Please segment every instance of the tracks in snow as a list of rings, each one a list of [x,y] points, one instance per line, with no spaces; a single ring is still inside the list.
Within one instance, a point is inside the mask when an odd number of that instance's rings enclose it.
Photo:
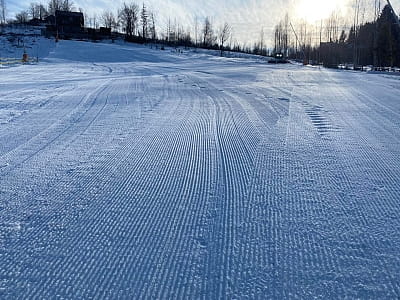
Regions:
[[[381,117],[394,102],[383,104],[372,119],[369,115],[377,103],[374,97],[365,100],[347,85],[342,92],[329,78],[333,75],[301,70],[272,68],[270,74],[254,66],[256,81],[236,80],[215,70],[194,73],[187,64],[178,69],[163,67],[146,70],[146,76],[113,72],[104,75],[103,69],[112,70],[112,66],[103,65],[97,80],[75,81],[77,89],[58,96],[44,106],[30,112],[34,119],[21,118],[7,125],[21,131],[53,111],[58,117],[39,126],[0,153],[0,257],[4,258],[0,275],[0,295],[6,297],[50,298],[58,296],[80,298],[256,298],[361,297],[372,294],[381,297],[399,295],[399,287],[396,281],[398,259],[395,253],[400,241],[398,233],[382,226],[385,216],[395,229],[398,224],[399,169],[389,167],[398,157],[398,138],[392,118]],[[382,153],[366,128],[369,123],[382,135],[382,143],[391,137],[392,143]],[[0,126],[1,137],[10,137]],[[222,65],[228,72],[235,64]]]

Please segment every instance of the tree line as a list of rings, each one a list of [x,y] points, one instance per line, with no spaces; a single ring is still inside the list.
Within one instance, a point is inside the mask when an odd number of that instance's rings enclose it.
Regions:
[[[237,43],[232,42],[232,37],[233,31],[231,26],[226,22],[216,28],[213,23],[211,17],[205,17],[201,22],[195,17],[194,24],[194,28],[186,27],[175,20],[169,19],[166,28],[158,30],[157,25],[156,14],[152,10],[148,9],[145,3],[139,6],[136,2],[124,2],[117,11],[105,10],[99,15],[95,14],[89,15],[79,8],[77,9],[84,14],[85,22],[87,27],[94,28],[104,27],[109,28],[114,32],[120,32],[124,34],[127,41],[161,41],[168,44],[179,46],[190,46],[221,50],[221,56],[224,50],[245,51],[251,52],[251,49],[246,49]],[[74,3],[69,0],[51,0],[45,5],[36,2],[32,2],[27,10],[24,10],[16,14],[14,20],[8,20],[7,23],[26,23],[33,19],[43,20],[50,15],[54,15],[56,10],[71,11],[74,9]],[[4,0],[0,0],[0,3],[4,3]]]
[[[357,2],[354,11],[354,16],[350,25],[346,25],[346,21],[337,12],[333,12],[329,18],[325,20],[321,20],[320,23],[312,26],[306,22],[300,22],[296,24],[292,24],[287,16],[276,25],[274,29],[274,53],[282,53],[287,57],[293,59],[297,59],[315,63],[322,64],[328,67],[337,67],[340,65],[347,65],[351,64],[355,68],[360,68],[370,65],[377,67],[389,67],[400,66],[400,29],[398,17],[389,5],[384,6],[383,10],[376,10],[374,21],[364,22],[365,18],[361,9],[359,0]]]
[[[101,21],[103,25],[116,31],[120,31],[124,33],[127,40],[137,41],[139,39],[144,40],[161,41],[172,45],[183,46],[190,46],[201,47],[211,49],[220,49],[222,54],[224,50],[231,48],[231,45],[227,45],[232,35],[232,28],[227,22],[223,23],[216,31],[210,17],[205,17],[202,24],[199,24],[197,17],[194,21],[194,28],[185,27],[176,20],[169,19],[165,30],[157,30],[156,25],[156,14],[147,8],[145,4],[140,6],[133,2],[128,4],[124,2],[122,6],[115,15],[112,11],[104,11],[101,17]],[[192,33],[194,30],[194,37]]]
[[[341,64],[351,63],[356,67],[360,65],[389,66],[400,66],[400,26],[398,26],[398,17],[388,5],[381,9],[375,8],[375,19],[371,22],[365,22],[365,10],[361,6],[361,0],[356,0],[353,21],[346,21],[338,12],[334,12],[325,20],[321,20],[319,24],[311,25],[305,21],[292,22],[287,14],[274,28],[273,37],[273,48],[269,49],[266,44],[264,29],[260,30],[260,39],[252,45],[242,45],[234,39],[232,27],[227,23],[216,26],[210,16],[200,20],[196,16],[191,27],[185,26],[175,19],[169,19],[164,28],[157,28],[156,14],[144,4],[140,5],[134,2],[125,2],[115,11],[105,10],[99,15],[95,14],[89,15],[78,9],[85,17],[86,26],[93,28],[105,27],[124,34],[126,40],[136,42],[156,41],[178,46],[186,46],[220,50],[222,55],[224,50],[243,52],[261,55],[268,55],[275,53],[282,53],[285,57],[323,64],[330,67],[336,67]],[[50,15],[54,15],[56,10],[70,11],[74,10],[74,3],[69,0],[49,0],[47,5],[34,2],[30,4],[28,9],[15,15],[15,22],[24,23],[31,19],[43,19]],[[0,14],[1,22],[5,24],[5,0],[0,0]]]
[[[29,6],[29,8],[20,12],[16,14],[14,20],[8,20],[7,23],[27,23],[29,20],[34,19],[44,20],[47,16],[54,15],[57,10],[66,11],[72,11],[74,5],[72,1],[68,0],[49,0],[47,5],[40,3],[32,2]],[[5,3],[2,7],[5,15]],[[4,0],[0,0],[1,1],[4,3]]]

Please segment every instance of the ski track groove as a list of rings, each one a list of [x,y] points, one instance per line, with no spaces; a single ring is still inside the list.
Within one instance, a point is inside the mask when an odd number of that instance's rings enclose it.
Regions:
[[[344,200],[342,189],[335,186],[335,178],[341,178],[343,184],[345,185],[343,189],[346,190],[354,190],[353,180],[349,179],[346,173],[333,174],[328,168],[327,172],[330,175],[326,177],[327,181],[324,182],[324,186],[333,186],[332,191],[336,191],[332,196],[333,200],[339,203],[345,217],[343,226],[348,228],[342,230],[354,233],[358,235],[360,231],[360,226],[367,226],[372,216],[367,216],[362,210],[355,214],[352,208],[349,207],[349,203],[345,201],[347,197]],[[352,256],[345,258],[351,261],[350,265],[358,264],[362,258],[372,254],[360,248],[360,253],[355,257]],[[373,246],[370,242],[372,236],[367,234],[367,238],[359,237],[354,237],[361,240],[358,242],[367,245],[368,245],[370,249],[374,249],[378,250],[380,249]],[[334,149],[336,145],[334,144],[327,146],[325,144],[330,142],[330,140],[322,139],[320,147]],[[391,289],[395,295],[399,292],[396,286],[395,279],[391,278],[392,285]],[[376,157],[372,158],[366,157],[364,155],[371,152],[364,152],[362,159],[365,161],[376,162]],[[354,297],[360,297],[362,295],[362,290],[358,290],[358,294],[348,295]],[[360,173],[359,170],[350,170],[354,177],[355,177]],[[376,263],[379,263],[381,269],[386,269],[379,258]],[[346,166],[343,165],[335,170],[341,170],[346,169]],[[379,166],[375,164],[374,169],[378,171]],[[347,124],[346,128],[352,128],[351,124]],[[369,207],[374,207],[373,203],[368,203]],[[377,211],[383,209],[380,206],[380,209],[377,206]],[[337,240],[340,240],[340,237],[336,237]],[[365,145],[369,144],[365,140]],[[359,201],[356,206],[360,206]],[[348,247],[352,244],[344,245]],[[384,176],[390,178],[392,176]],[[393,182],[395,187],[397,184]],[[354,109],[350,111],[356,111]]]
[[[207,263],[208,268],[207,273],[211,285],[209,289],[207,284],[204,288],[209,290],[208,298],[215,294],[219,298],[229,295],[233,295],[233,288],[232,283],[234,274],[230,272],[231,268],[235,238],[236,219],[238,218],[238,200],[246,194],[252,163],[252,156],[241,136],[238,124],[244,124],[245,120],[244,115],[235,110],[235,116],[233,113],[232,107],[236,106],[235,99],[222,94],[217,99],[213,95],[218,93],[218,89],[214,87],[210,80],[204,82],[195,77],[193,81],[209,88],[203,90],[206,92],[210,91],[209,99],[214,103],[216,109],[214,118],[215,138],[219,163],[216,192],[222,199],[215,198],[221,203],[215,203],[213,223],[211,232],[214,234],[208,240],[217,241]],[[246,163],[237,161],[239,153],[244,153]],[[220,270],[215,270],[215,266],[220,266]],[[228,231],[227,235],[222,233]]]
[[[26,148],[31,147],[36,144],[41,144],[38,148],[21,160],[15,163],[11,163],[11,166],[2,171],[1,175],[4,176],[8,174],[13,170],[19,166],[20,166],[42,151],[47,147],[53,143],[62,136],[75,125],[74,123],[69,120],[73,119],[75,121],[80,121],[94,106],[97,100],[96,96],[105,90],[104,84],[99,88],[95,91],[96,95],[92,100],[90,105],[83,113],[76,118],[75,116],[78,110],[69,113],[66,118],[52,125],[44,131],[29,139],[29,141],[20,145],[16,148],[0,157],[3,161],[7,161],[7,165],[10,165],[9,158],[15,156],[24,156],[17,152],[26,152]],[[91,99],[93,95],[91,94],[86,98],[87,100],[80,103],[78,109],[85,105]],[[97,114],[94,118],[96,118],[103,108],[105,107],[106,103],[105,103]],[[50,141],[43,143],[40,142],[45,139]],[[89,126],[94,121],[92,119],[87,126]],[[54,133],[54,138],[50,135]],[[47,133],[51,136],[46,136]],[[64,126],[66,122],[68,125]]]
[[[32,103],[31,106],[33,106],[28,108],[31,110],[24,110],[25,112],[20,116],[16,119],[14,119],[10,122],[5,124],[6,126],[2,127],[0,133],[0,140],[9,140],[10,132],[9,127],[15,124],[15,122],[22,123],[22,121],[27,121],[25,120],[29,117],[31,121],[33,116],[41,112],[45,111],[49,109],[57,103],[57,110],[56,114],[63,112],[63,107],[67,107],[69,106],[68,102],[60,103],[60,101],[54,101],[64,95],[71,90],[59,91],[57,87],[56,88],[57,92],[46,98],[45,100],[38,103]],[[26,128],[21,128],[19,132],[18,128],[13,128],[13,130],[19,138],[12,142],[16,143],[16,146],[13,147],[13,143],[0,145],[2,150],[0,153],[0,157],[6,154],[14,149],[15,147],[20,145],[20,137],[26,134]],[[28,98],[33,96],[23,96],[23,94],[19,97],[17,93],[13,98],[23,98],[24,101],[19,101],[22,103]],[[28,139],[32,138],[31,136],[27,136]],[[54,124],[50,123],[48,127]],[[6,99],[5,101],[10,101]],[[51,118],[48,119],[51,121]],[[35,134],[35,136],[39,134]]]
[[[250,69],[257,73],[251,82],[228,79],[207,69],[193,70],[188,67],[138,65],[134,71],[123,65],[90,65],[92,74],[101,74],[102,85],[84,97],[57,122],[51,124],[0,158],[10,164],[0,168],[0,195],[7,199],[0,201],[0,253],[4,268],[0,269],[0,298],[76,298],[237,299],[332,298],[399,297],[400,291],[396,276],[398,269],[398,222],[399,169],[396,165],[399,155],[395,101],[379,105],[375,97],[347,84],[340,88],[341,75],[326,71],[273,67],[268,74],[255,66]],[[380,226],[384,220],[394,228],[384,230]],[[392,140],[382,151],[380,147],[385,140]],[[138,69],[145,71],[146,76],[137,76]],[[236,63],[230,62],[228,68],[237,68]],[[90,88],[91,80],[81,85]],[[23,125],[20,117],[15,124]]]

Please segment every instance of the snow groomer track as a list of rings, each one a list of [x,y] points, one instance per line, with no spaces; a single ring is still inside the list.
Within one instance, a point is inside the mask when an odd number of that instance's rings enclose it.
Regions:
[[[357,298],[394,299],[400,297],[400,78],[295,66],[270,66],[254,59],[228,59],[197,53],[175,54],[142,47],[62,41],[42,64],[0,70],[0,298],[9,299],[147,299],[302,299]]]

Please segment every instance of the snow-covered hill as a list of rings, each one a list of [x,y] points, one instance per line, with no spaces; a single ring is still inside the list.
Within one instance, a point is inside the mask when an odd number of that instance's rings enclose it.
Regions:
[[[307,299],[356,298],[395,299],[400,297],[400,230],[400,83],[399,78],[288,65],[272,66],[254,59],[222,58],[201,53],[176,53],[132,45],[60,41],[39,64],[0,69],[0,299],[43,299],[61,298],[74,299],[187,299]]]
[[[54,39],[50,39],[44,38],[41,34],[41,27],[10,25],[8,26],[0,27],[0,67],[13,67],[20,64],[17,60],[22,60],[23,54],[26,53],[28,57],[35,60],[35,61],[40,60],[48,56],[50,51],[55,47],[55,43]]]

